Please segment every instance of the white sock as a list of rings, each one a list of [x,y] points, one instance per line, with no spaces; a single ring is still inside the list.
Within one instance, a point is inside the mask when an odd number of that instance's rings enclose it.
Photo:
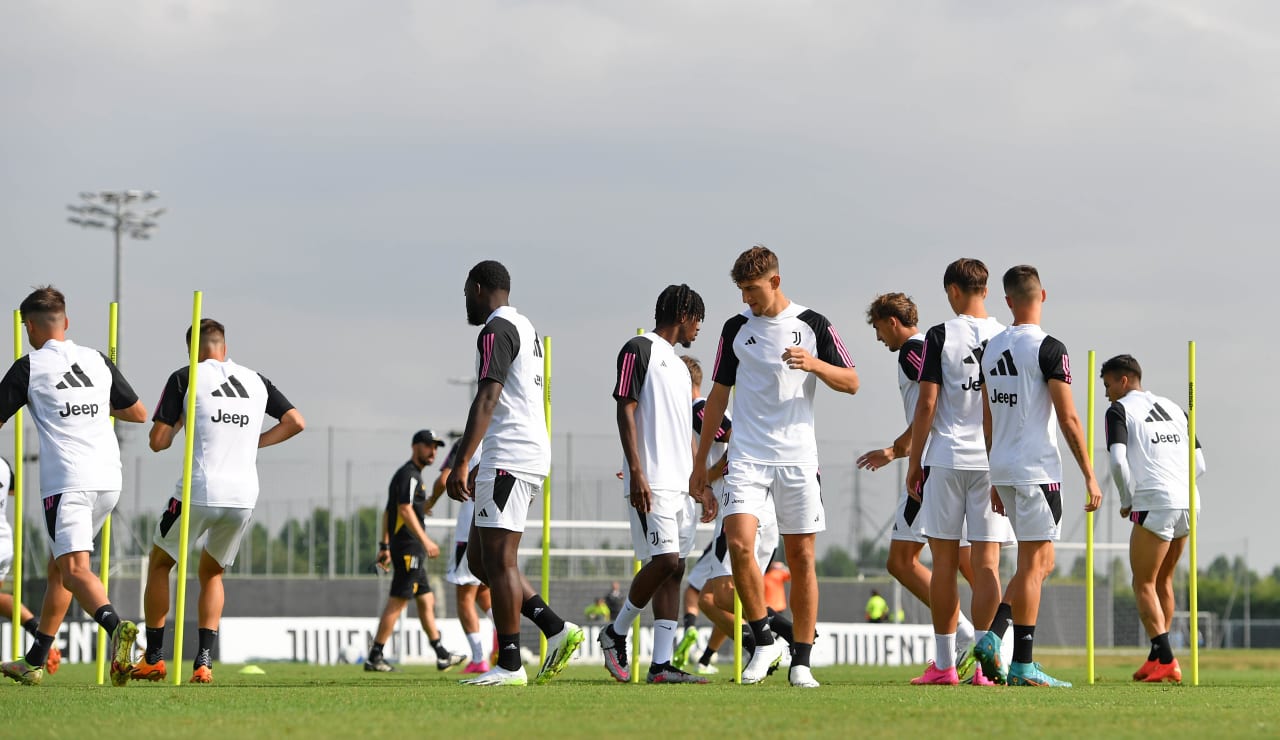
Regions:
[[[634,621],[642,612],[644,608],[635,606],[628,597],[625,601],[613,625],[615,633],[622,637],[626,637],[629,633]]]
[[[484,657],[483,652],[483,648],[479,632],[467,633],[466,636],[471,649],[472,658],[472,662],[483,662]]]
[[[960,611],[959,615],[957,635],[958,643],[964,645],[969,645],[975,643],[975,628],[972,622]]]
[[[989,630],[975,630],[974,635],[975,646],[979,642],[988,634]]]
[[[486,615],[492,624],[494,621],[493,610],[491,608],[486,610]]]
[[[654,641],[652,653],[652,665],[658,665],[669,664],[673,657],[677,622],[673,620],[654,620]]]
[[[956,635],[954,633],[945,635],[935,634],[936,652],[935,661],[935,667],[939,670],[945,671],[955,666],[955,649]]]

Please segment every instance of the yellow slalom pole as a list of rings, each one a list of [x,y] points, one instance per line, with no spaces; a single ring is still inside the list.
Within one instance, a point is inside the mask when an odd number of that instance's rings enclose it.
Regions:
[[[640,672],[637,668],[639,664],[639,657],[642,645],[641,626],[641,619],[638,613],[633,622],[632,628],[633,642],[633,651],[631,661],[631,683],[640,683]],[[643,565],[639,559],[633,559],[633,576],[638,575]],[[637,328],[636,332],[637,336],[644,334],[644,328]]]
[[[174,658],[175,668],[172,672],[172,684],[181,685],[181,669],[185,620],[185,604],[188,564],[191,486],[195,435],[195,415],[198,357],[202,304],[202,291],[194,291],[193,302],[187,392],[185,410],[185,431],[184,460],[180,522],[179,555],[175,609],[174,640]]]
[[[14,515],[13,592],[13,609],[11,633],[12,643],[12,659],[17,660],[22,653],[22,639],[21,616],[23,580],[24,524],[24,437],[23,433],[24,415],[20,408],[14,415],[15,453],[13,471],[12,491],[14,499]],[[23,347],[21,311],[15,310],[13,314],[14,344],[14,361],[21,359]]]
[[[1189,565],[1190,569],[1189,594],[1190,618],[1189,638],[1191,659],[1191,684],[1195,686],[1199,685],[1199,641],[1198,618],[1197,498],[1196,429],[1196,346],[1193,340],[1188,342],[1188,403],[1189,495]]]
[[[630,677],[631,683],[640,683],[639,657],[642,646],[641,621],[639,614],[634,619],[631,632],[633,639],[633,653],[631,659],[631,672]],[[638,575],[642,567],[642,562],[636,558],[633,562],[633,576]]]
[[[1086,655],[1088,684],[1095,684],[1095,597],[1094,588],[1095,512],[1086,512]],[[1088,460],[1091,471],[1094,467],[1096,380],[1096,352],[1090,349],[1088,353],[1087,412],[1087,440]]]
[[[550,574],[550,533],[551,511],[551,476],[549,470],[543,486],[541,557],[541,567],[540,592],[544,600],[549,600]],[[543,336],[543,391],[544,411],[549,441],[552,433],[551,342],[550,336]],[[539,666],[546,662],[547,651],[547,642],[546,635],[540,632],[539,642],[540,648]]]
[[[109,574],[111,549],[112,515],[108,514],[102,527],[100,545],[101,550],[100,569],[100,578],[105,596],[109,597]],[[112,302],[109,307],[108,357],[112,363],[118,363],[118,302]],[[106,658],[108,634],[100,625],[97,636],[96,678],[99,685],[104,684],[106,679]],[[115,417],[110,417],[111,425],[115,426]]]
[[[736,589],[735,588],[734,599],[734,632],[733,636],[734,642],[734,682],[738,684],[742,682],[743,659],[742,648],[743,637],[742,604]]]

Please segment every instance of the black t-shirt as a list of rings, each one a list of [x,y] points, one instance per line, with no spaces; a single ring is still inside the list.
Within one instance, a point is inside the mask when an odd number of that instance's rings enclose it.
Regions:
[[[426,557],[425,548],[399,514],[399,505],[408,503],[412,505],[414,513],[420,523],[425,519],[427,495],[422,479],[420,470],[412,461],[408,461],[394,474],[389,486],[388,499],[385,513],[391,548],[395,551]]]

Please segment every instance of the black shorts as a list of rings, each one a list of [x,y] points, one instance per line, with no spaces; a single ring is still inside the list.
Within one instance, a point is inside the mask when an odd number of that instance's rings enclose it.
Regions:
[[[425,566],[426,557],[425,553],[409,551],[399,551],[393,548],[391,552],[391,560],[392,578],[389,595],[393,597],[404,599],[412,599],[431,592]]]

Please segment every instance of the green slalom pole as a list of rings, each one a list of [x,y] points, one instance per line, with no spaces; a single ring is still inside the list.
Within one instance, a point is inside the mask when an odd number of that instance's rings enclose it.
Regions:
[[[200,329],[202,305],[202,291],[194,291],[193,301],[187,394],[186,398],[184,460],[180,522],[179,555],[175,609],[174,652],[175,663],[180,664],[182,660],[185,619],[185,604],[188,564],[191,486],[195,435],[195,411],[197,388],[198,349],[200,345]],[[172,673],[172,684],[181,685],[181,672],[176,665]]]
[[[12,490],[14,501],[14,516],[13,591],[13,608],[11,633],[12,645],[12,659],[17,660],[22,653],[22,634],[21,621],[23,578],[24,527],[24,433],[24,412],[20,409],[14,414],[15,436],[14,442],[15,450]],[[13,314],[14,344],[14,361],[21,359],[23,347],[21,311],[15,310]]]
[[[104,594],[109,597],[109,576],[112,535],[112,515],[108,514],[104,522],[101,532],[100,578]],[[111,302],[109,309],[108,357],[112,363],[118,364],[118,303]],[[106,679],[106,659],[108,636],[106,629],[100,626],[97,635],[96,681],[98,685],[104,684]],[[116,420],[113,415],[110,420],[114,429]]]

